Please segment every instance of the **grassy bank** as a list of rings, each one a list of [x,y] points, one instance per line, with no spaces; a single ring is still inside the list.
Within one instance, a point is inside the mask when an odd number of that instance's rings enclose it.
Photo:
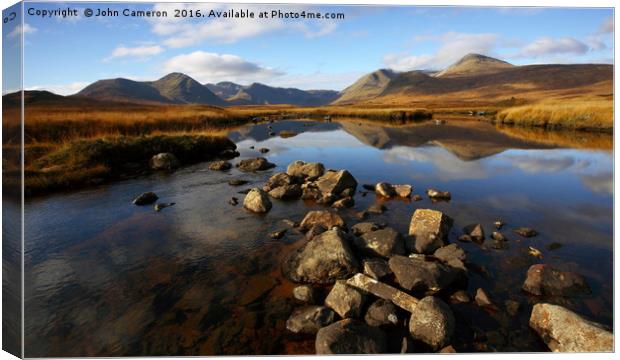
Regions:
[[[78,188],[90,184],[97,184],[131,175],[149,173],[148,162],[155,153],[170,152],[176,155],[181,163],[185,165],[212,159],[223,150],[236,148],[234,144],[227,137],[211,135],[193,135],[161,135],[138,137],[106,137],[95,139],[82,139],[65,143],[54,148],[47,149],[49,152],[41,156],[31,156],[32,161],[27,162],[25,172],[25,187],[27,196],[57,190]],[[32,149],[32,145],[26,147],[26,158]]]
[[[613,103],[608,100],[591,100],[569,101],[548,100],[530,104],[518,106],[500,110],[496,115],[495,120],[500,123],[523,126],[567,129],[611,132],[613,129]]]

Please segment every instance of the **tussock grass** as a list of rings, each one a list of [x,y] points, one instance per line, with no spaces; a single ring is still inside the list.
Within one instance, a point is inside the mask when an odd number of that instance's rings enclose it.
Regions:
[[[613,103],[608,100],[593,100],[560,101],[556,100],[548,100],[525,105],[508,108],[499,111],[496,116],[496,120],[501,123],[525,126],[560,128],[583,130],[594,130],[611,131],[613,128]]]

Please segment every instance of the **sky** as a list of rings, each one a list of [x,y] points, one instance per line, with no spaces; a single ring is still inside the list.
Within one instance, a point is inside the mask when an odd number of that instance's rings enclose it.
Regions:
[[[390,68],[397,71],[442,69],[469,53],[486,54],[519,65],[547,63],[613,63],[613,10],[576,8],[510,8],[466,7],[258,5],[146,3],[138,4],[108,3],[31,3],[24,5],[24,24],[13,31],[3,30],[3,50],[19,47],[19,29],[24,29],[24,88],[29,89],[44,89],[64,95],[75,93],[90,83],[100,79],[122,77],[137,80],[155,80],[171,72],[182,72],[202,83],[230,81],[246,85],[256,82],[282,87],[341,90],[366,73],[382,68]],[[345,19],[287,19],[173,18],[175,9],[210,11],[250,9],[257,16],[262,11],[342,13]],[[122,15],[123,9],[168,11],[168,18],[127,17]],[[78,10],[78,17],[42,17],[36,15],[36,10],[68,9]],[[119,10],[119,17],[84,16],[85,8]],[[31,7],[34,15],[27,14]]]

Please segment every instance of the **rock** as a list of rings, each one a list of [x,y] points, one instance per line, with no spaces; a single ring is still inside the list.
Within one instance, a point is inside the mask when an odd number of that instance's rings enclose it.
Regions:
[[[503,227],[505,223],[501,219],[497,219],[494,223],[495,226],[497,230],[499,230]]]
[[[252,189],[250,188],[246,189],[236,192],[239,194],[247,195]]]
[[[411,220],[409,231],[409,235],[413,237],[414,244],[408,243],[407,250],[411,251],[415,251],[419,253],[430,253],[434,251],[445,244],[445,240],[452,226],[453,221],[451,218],[439,211],[428,209],[417,209],[414,213]]]
[[[174,154],[170,153],[160,153],[155,155],[150,159],[149,164],[150,168],[154,170],[174,170],[180,166],[180,162]]]
[[[336,201],[332,204],[332,207],[338,209],[348,208],[353,207],[355,203],[352,197],[348,196]]]
[[[509,315],[513,316],[517,316],[517,315],[519,312],[520,308],[520,304],[518,301],[512,300],[506,300],[505,303],[506,310]]]
[[[434,200],[450,200],[451,198],[451,194],[447,191],[440,191],[432,188],[428,188],[426,192],[429,197]]]
[[[534,229],[526,227],[521,227],[513,230],[513,232],[514,232],[519,235],[527,238],[536,236],[538,234]]]
[[[585,319],[573,312],[563,307],[546,303],[541,303],[534,305],[529,322],[530,327],[536,331],[542,339],[549,347],[551,351],[566,352],[611,352],[614,348],[614,337],[612,333],[604,329],[602,325]]]
[[[333,323],[335,316],[333,311],[323,306],[307,306],[293,312],[286,322],[286,329],[297,334],[315,334],[321,328]]]
[[[355,215],[355,217],[359,220],[365,220],[368,216],[368,211],[364,210],[363,211],[357,212]]]
[[[347,188],[340,193],[340,197],[345,197],[343,198],[349,197],[353,197],[355,194],[355,190],[352,188]]]
[[[537,264],[530,266],[527,272],[527,276],[522,288],[526,291],[532,294],[542,296],[573,296],[590,294],[591,290],[585,279],[577,273],[565,271],[561,271],[550,266],[542,264]]]
[[[439,353],[457,353],[457,352],[452,345],[449,345],[439,350]]]
[[[400,234],[394,229],[390,227],[370,232],[364,234],[359,237],[355,237],[353,242],[357,249],[368,255],[388,258],[394,255],[403,255],[405,252],[404,241]]]
[[[359,271],[359,263],[349,246],[349,242],[346,234],[338,230],[329,230],[315,237],[299,249],[290,254],[283,266],[284,274],[290,279],[295,282],[316,283],[323,284],[332,283],[339,279],[345,279]]]
[[[419,201],[423,200],[422,196],[418,194],[414,194],[416,195],[413,195],[412,200],[416,202]]]
[[[286,173],[279,172],[274,174],[268,179],[267,183],[263,186],[263,190],[267,192],[271,191],[273,189],[284,186],[293,184],[295,183],[294,179]]]
[[[367,213],[376,214],[381,214],[388,210],[387,209],[383,204],[374,203],[376,204],[371,205],[366,211]]]
[[[173,202],[171,203],[159,203],[154,206],[154,210],[158,212],[167,207],[170,207],[176,204]]]
[[[261,148],[257,150],[261,153],[266,153],[270,151],[268,148]]]
[[[418,299],[387,284],[383,283],[363,274],[357,274],[347,280],[347,284],[364,292],[372,294],[382,299],[389,300],[397,306],[409,312],[414,312],[418,303]]]
[[[324,174],[325,170],[323,163],[306,163],[299,160],[295,161],[288,165],[286,173],[291,176],[303,179],[303,180],[312,181],[318,178]]]
[[[448,305],[438,298],[432,296],[428,296],[419,301],[415,311],[411,316],[409,327],[410,332],[413,338],[425,343],[435,350],[440,349],[449,344],[455,328],[455,320],[452,311]]]
[[[392,274],[392,272],[386,260],[378,258],[372,258],[368,259],[364,259],[362,265],[363,269],[363,273],[375,279],[375,280],[379,280],[383,277],[387,275]]]
[[[393,187],[395,192],[397,196],[405,198],[411,196],[412,190],[413,189],[411,185],[394,185]]]
[[[332,309],[343,318],[355,318],[360,317],[366,298],[364,294],[357,289],[348,285],[343,280],[339,280],[334,285],[325,300],[325,305]]]
[[[238,199],[236,197],[232,197],[229,201],[228,203],[233,206],[239,205],[238,204]]]
[[[384,197],[389,198],[396,196],[396,193],[393,186],[392,185],[388,183],[380,182],[375,185],[375,192],[379,195]]]
[[[369,326],[359,320],[347,319],[343,319],[319,330],[316,337],[315,346],[316,353],[320,355],[333,354],[377,354],[387,352],[387,339],[385,333],[379,328]]]
[[[298,133],[293,131],[285,130],[283,130],[279,132],[279,136],[283,138],[288,138],[293,137],[297,135],[298,135]]]
[[[373,191],[374,193],[375,189],[375,185],[368,184],[364,184],[363,183],[362,188],[369,191]]]
[[[358,236],[374,231],[381,229],[377,226],[379,225],[373,222],[362,222],[352,226],[351,229],[354,235]]]
[[[228,161],[222,160],[218,160],[220,161],[215,161],[210,164],[209,167],[210,170],[219,171],[223,171],[228,170],[232,168],[232,166]]]
[[[307,240],[310,240],[319,235],[325,232],[327,229],[321,225],[314,225],[307,231],[305,236]]]
[[[454,303],[467,303],[471,302],[471,296],[467,292],[463,290],[458,290],[460,291],[457,291],[451,295],[450,300]]]
[[[309,187],[302,187],[302,192],[301,199],[306,200],[316,200],[320,199],[322,195],[318,189],[317,188]]]
[[[463,229],[463,232],[467,235],[474,241],[479,242],[483,242],[485,238],[485,234],[481,224],[470,224]]]
[[[487,293],[482,289],[478,288],[476,292],[475,299],[476,304],[481,307],[483,307],[496,308],[494,304],[491,300]]]
[[[284,237],[287,231],[287,229],[281,229],[283,230],[276,231],[269,234],[269,237],[273,239],[280,239]]]
[[[341,170],[339,171],[327,171],[320,177],[316,181],[316,185],[319,190],[324,194],[339,194],[345,190],[349,188],[355,190],[357,186],[357,182],[353,176],[346,170]]]
[[[447,265],[461,270],[467,273],[467,269],[465,265],[466,256],[464,250],[456,244],[449,244],[438,249],[434,252],[433,256],[442,262]]]
[[[149,205],[154,203],[159,199],[157,195],[153,192],[145,192],[134,199],[132,202],[135,205],[141,206],[144,205]]]
[[[301,285],[293,288],[293,297],[297,300],[305,303],[312,304],[317,303],[318,299],[318,294],[316,289],[308,285]]]
[[[414,353],[415,351],[415,345],[413,341],[410,337],[411,336],[403,336],[401,343],[400,353],[403,354],[410,353]]]
[[[240,171],[247,172],[251,172],[267,170],[275,167],[275,164],[271,163],[264,158],[260,157],[256,158],[242,160],[236,165]]]
[[[472,238],[468,235],[467,234],[463,234],[458,237],[457,240],[463,242],[472,242]]]
[[[240,154],[238,151],[230,149],[226,149],[218,154],[218,156],[219,158],[229,160],[234,158],[240,156]]]
[[[300,227],[299,226],[299,222],[294,221],[289,219],[283,219],[282,222],[286,224],[288,226],[292,228]]]
[[[245,197],[243,205],[244,208],[250,211],[258,213],[266,213],[272,208],[272,204],[267,195],[262,189],[256,188],[252,188]]]
[[[299,184],[293,184],[291,185],[284,185],[273,189],[268,192],[269,196],[270,196],[276,199],[293,199],[301,197],[302,192],[301,188]]]
[[[404,289],[412,291],[438,291],[446,288],[452,284],[457,277],[457,270],[447,266],[439,262],[429,261],[423,259],[406,257],[397,255],[390,258],[388,262],[390,268],[394,273],[399,284]]]
[[[561,243],[555,242],[553,242],[545,246],[546,249],[550,251],[556,250],[562,247],[563,245]]]
[[[276,133],[272,131],[270,133],[269,131],[269,136],[276,136]]]
[[[344,221],[340,216],[333,212],[326,210],[317,210],[308,212],[302,221],[299,227],[303,230],[307,230],[316,225],[320,225],[327,229],[333,228],[334,226],[343,227],[346,225]]]
[[[239,186],[244,185],[248,183],[249,183],[249,181],[240,179],[232,179],[228,181],[228,184],[232,186]]]
[[[492,233],[491,238],[496,241],[503,241],[501,242],[507,241],[507,239],[501,232],[497,231]]]
[[[337,198],[335,195],[331,194],[320,194],[320,196],[317,200],[317,202],[318,204],[329,205],[333,203],[333,202],[337,200]]]
[[[371,326],[395,326],[402,322],[400,318],[398,309],[391,301],[383,299],[378,299],[369,306],[367,311],[364,317],[366,323]]]

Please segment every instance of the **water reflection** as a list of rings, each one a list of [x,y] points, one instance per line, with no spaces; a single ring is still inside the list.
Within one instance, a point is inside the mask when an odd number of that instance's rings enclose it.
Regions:
[[[274,207],[267,215],[250,214],[227,203],[244,188],[262,185],[274,171],[283,171],[292,160],[321,161],[329,168],[346,168],[362,183],[387,182],[412,184],[417,194],[432,186],[452,191],[453,200],[447,203],[387,201],[388,212],[374,217],[406,234],[412,212],[420,206],[443,210],[456,220],[451,238],[457,238],[462,227],[473,222],[483,223],[488,232],[497,216],[507,220],[508,228],[531,225],[541,233],[536,239],[511,239],[509,250],[491,251],[474,244],[463,244],[471,261],[485,268],[488,275],[471,274],[469,291],[481,285],[492,291],[498,302],[514,297],[526,305],[519,318],[508,321],[467,308],[460,314],[487,330],[498,326],[509,332],[524,333],[524,345],[517,350],[541,351],[541,346],[527,328],[527,313],[536,300],[519,291],[527,266],[539,261],[527,255],[527,245],[541,249],[545,262],[582,272],[594,286],[594,295],[565,305],[607,325],[612,323],[613,285],[607,280],[612,277],[613,190],[612,153],[605,146],[609,139],[555,134],[530,138],[527,132],[493,128],[490,124],[474,122],[449,122],[441,127],[430,123],[388,127],[358,119],[341,123],[331,122],[286,121],[243,127],[231,133],[243,157],[263,156],[257,149],[267,147],[269,160],[279,165],[274,170],[257,174],[208,171],[208,164],[198,164],[170,174],[155,174],[89,190],[30,199],[26,208],[27,235],[26,248],[26,342],[27,356],[194,355],[312,353],[312,338],[291,336],[284,331],[284,324],[294,305],[291,300],[292,284],[280,275],[280,264],[287,253],[302,243],[302,235],[290,230],[283,240],[272,240],[266,234],[283,228],[282,218],[299,220],[312,206],[301,201],[274,201]],[[131,198],[144,191],[155,191],[162,201],[177,204],[160,212],[130,205]],[[356,223],[354,214],[375,202],[375,196],[356,197],[356,206],[341,213],[349,223]],[[465,331],[459,340],[465,349],[476,350]],[[241,188],[227,185],[232,177],[251,181]],[[288,138],[269,135],[286,129],[299,134]],[[559,250],[547,250],[544,246],[556,242],[563,245]]]

